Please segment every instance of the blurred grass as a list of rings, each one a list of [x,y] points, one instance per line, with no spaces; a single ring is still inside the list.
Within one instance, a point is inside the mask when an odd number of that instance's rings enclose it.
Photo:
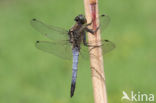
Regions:
[[[30,20],[33,18],[37,18],[47,23],[63,27],[70,28],[74,23],[73,18],[77,15],[84,12],[83,1],[79,1],[67,0],[63,1],[51,0],[1,0],[0,3],[0,103],[70,103],[68,102],[77,103],[93,103],[91,75],[89,67],[89,61],[80,60],[76,90],[74,98],[70,99],[69,95],[70,87],[72,65],[71,61],[66,61],[44,52],[37,50],[34,46],[35,40],[48,40],[33,29],[30,24]],[[155,42],[156,34],[156,0],[139,0],[135,1],[115,0],[100,0],[99,5],[100,13],[107,13],[111,18],[110,24],[103,36],[113,41],[116,45],[116,49],[112,52],[104,56],[105,64],[105,72],[109,103],[121,103],[122,91],[124,90],[128,92],[132,90],[137,92],[138,91],[145,93],[151,93],[156,94],[156,84],[155,80],[156,66],[156,40]]]

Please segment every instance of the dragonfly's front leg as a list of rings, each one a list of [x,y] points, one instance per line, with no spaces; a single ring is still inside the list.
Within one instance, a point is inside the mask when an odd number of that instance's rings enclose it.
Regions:
[[[86,24],[86,26],[90,26],[93,22],[93,19],[90,23]]]
[[[90,30],[87,26],[85,29],[86,31],[94,35],[98,30],[100,26],[98,26],[95,30],[91,29]]]
[[[92,33],[90,34],[95,34],[99,28],[101,26],[99,26],[95,29],[97,30],[89,29],[87,26],[89,26],[93,23],[93,19],[90,23],[86,24],[86,27],[85,29],[86,31]]]

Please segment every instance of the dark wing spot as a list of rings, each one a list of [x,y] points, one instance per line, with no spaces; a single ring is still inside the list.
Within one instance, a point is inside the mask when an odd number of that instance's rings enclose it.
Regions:
[[[33,20],[32,18],[32,21],[36,21],[35,17]]]
[[[105,42],[109,42],[109,40],[104,40]]]
[[[39,41],[36,41],[36,43],[39,43]]]
[[[103,17],[106,15],[104,14],[100,15]]]

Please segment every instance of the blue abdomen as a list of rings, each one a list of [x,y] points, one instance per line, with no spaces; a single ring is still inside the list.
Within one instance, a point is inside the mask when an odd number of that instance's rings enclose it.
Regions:
[[[72,72],[72,76],[71,89],[71,98],[74,94],[76,82],[77,72],[78,63],[79,51],[77,47],[76,47],[72,49],[73,57],[73,63]]]

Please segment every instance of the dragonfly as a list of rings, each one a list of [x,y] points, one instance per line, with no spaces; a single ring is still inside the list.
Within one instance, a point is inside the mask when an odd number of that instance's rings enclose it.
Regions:
[[[88,42],[86,37],[86,33],[88,32],[93,35],[101,28],[102,30],[107,26],[109,21],[109,17],[106,15],[104,15],[104,14],[99,17],[100,19],[100,25],[94,30],[88,27],[91,25],[92,25],[92,21],[89,23],[87,23],[87,21],[86,17],[82,14],[79,15],[74,18],[75,23],[74,26],[73,26],[68,30],[53,25],[49,25],[44,23],[43,22],[36,19],[32,19],[31,23],[32,27],[48,38],[52,40],[50,41],[36,41],[35,46],[39,49],[46,52],[50,53],[66,60],[73,59],[72,72],[72,78],[71,83],[70,96],[72,97],[74,94],[75,89],[76,85],[77,72],[78,68],[78,63],[79,55],[80,55],[85,58],[86,55],[91,55],[90,52],[89,50],[88,52],[88,47],[93,48],[101,47],[102,49],[102,53],[105,54],[110,51],[111,51],[115,48],[115,44],[112,42],[108,40],[104,40],[98,41],[102,44],[98,45],[98,44],[96,45]]]

